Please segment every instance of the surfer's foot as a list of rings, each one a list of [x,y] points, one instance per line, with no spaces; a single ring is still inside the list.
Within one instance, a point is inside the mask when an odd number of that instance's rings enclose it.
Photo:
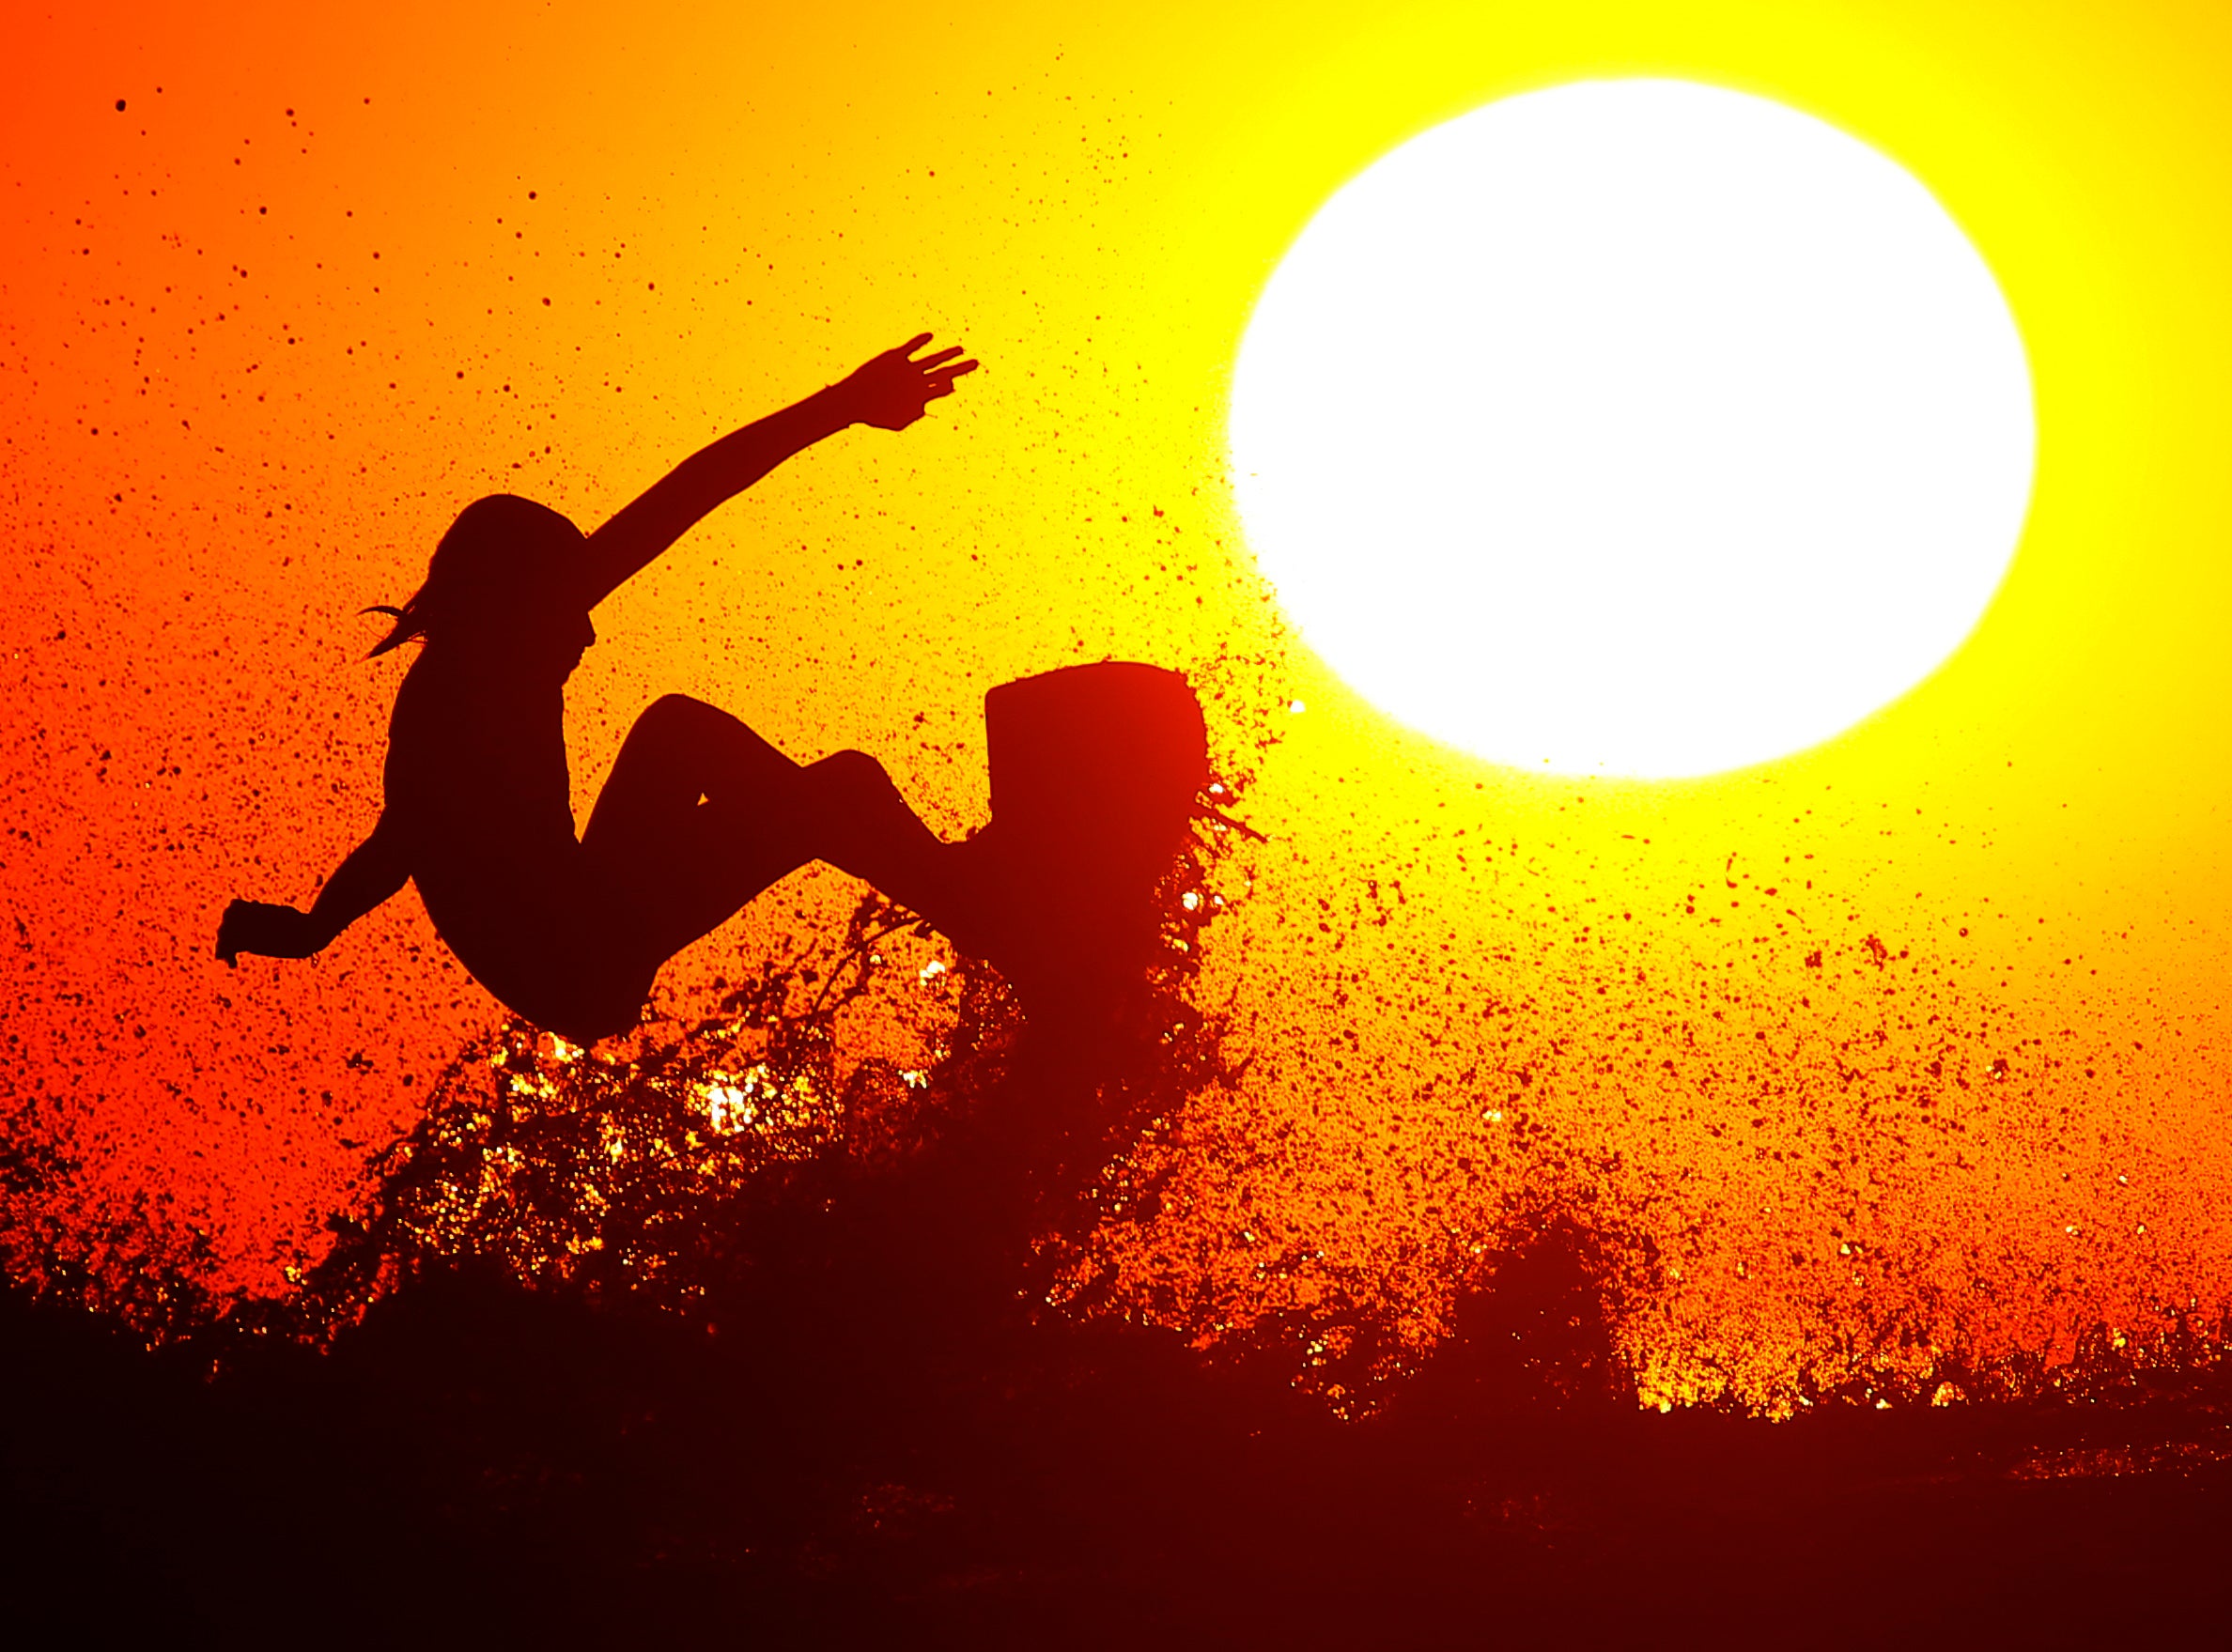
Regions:
[[[1021,877],[1006,840],[994,826],[987,826],[967,840],[946,846],[941,856],[942,898],[938,911],[923,914],[965,954],[983,958],[1002,968],[1031,950],[1021,938],[1034,902],[1026,878]]]

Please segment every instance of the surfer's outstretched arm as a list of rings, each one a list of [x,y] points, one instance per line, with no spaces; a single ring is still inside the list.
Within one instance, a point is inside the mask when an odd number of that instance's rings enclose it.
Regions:
[[[390,823],[392,816],[384,815],[373,833],[347,857],[323,886],[308,913],[282,904],[239,900],[230,903],[221,922],[216,955],[230,965],[240,952],[285,958],[306,958],[323,950],[348,926],[398,892],[411,874],[400,834]]]
[[[590,535],[591,607],[659,556],[696,522],[798,452],[858,422],[897,431],[920,419],[928,402],[951,394],[955,378],[976,367],[956,347],[910,360],[932,335],[924,333],[873,358],[846,378],[790,407],[725,436],[691,455]]]

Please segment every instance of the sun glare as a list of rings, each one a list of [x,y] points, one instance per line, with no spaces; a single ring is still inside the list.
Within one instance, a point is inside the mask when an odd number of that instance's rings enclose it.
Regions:
[[[1929,675],[1969,634],[1999,584],[2020,536],[2030,492],[2035,434],[2028,371],[2013,317],[1983,260],[1923,184],[1883,155],[1816,118],[1770,100],[1691,83],[1633,79],[1575,84],[1505,100],[1432,130],[1382,159],[1329,199],[1295,242],[1260,296],[1234,368],[1230,429],[1236,495],[1250,545],[1304,639],[1357,691],[1397,719],[1490,760],[1540,770],[1664,778],[1714,773],[1801,749],[1848,728]]]

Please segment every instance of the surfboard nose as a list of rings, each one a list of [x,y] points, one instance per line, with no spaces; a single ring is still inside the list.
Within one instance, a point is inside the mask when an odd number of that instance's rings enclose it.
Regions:
[[[1157,877],[1167,867],[1209,776],[1204,718],[1198,700],[1181,672],[1135,662],[1109,661],[1066,668],[996,687],[985,695],[992,817],[1011,842],[1075,867],[1127,878]]]
[[[996,687],[985,700],[992,810],[990,826],[953,851],[950,910],[932,917],[958,944],[988,959],[1015,989],[1032,1018],[1046,1018],[1069,1032],[1119,1018],[1157,954],[1156,887],[1179,863],[1208,773],[1204,718],[1193,691],[1178,672],[1130,662],[1104,662],[1067,668]]]

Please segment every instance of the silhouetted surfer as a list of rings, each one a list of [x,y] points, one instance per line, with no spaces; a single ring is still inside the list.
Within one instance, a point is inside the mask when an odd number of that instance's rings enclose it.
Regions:
[[[563,686],[595,636],[588,611],[706,515],[797,453],[855,424],[904,430],[977,364],[951,347],[916,359],[928,333],[871,360],[842,381],[705,447],[587,537],[557,512],[511,495],[470,504],[442,537],[423,584],[373,654],[421,641],[392,716],[383,812],[373,832],[325,882],[311,910],[236,900],[223,917],[217,953],[307,957],[413,880],[438,932],[473,976],[519,1014],[584,1043],[635,1026],[659,965],[795,868],[818,857],[863,878],[1046,1000],[1100,990],[1095,979],[1134,960],[1152,884],[1170,865],[1207,768],[1200,706],[1177,673],[1121,663],[1074,668],[996,688],[986,697],[995,821],[964,844],[945,844],[913,813],[873,757],[847,750],[801,766],[725,711],[677,694],[659,699],[635,723],[577,841],[563,732]]]

